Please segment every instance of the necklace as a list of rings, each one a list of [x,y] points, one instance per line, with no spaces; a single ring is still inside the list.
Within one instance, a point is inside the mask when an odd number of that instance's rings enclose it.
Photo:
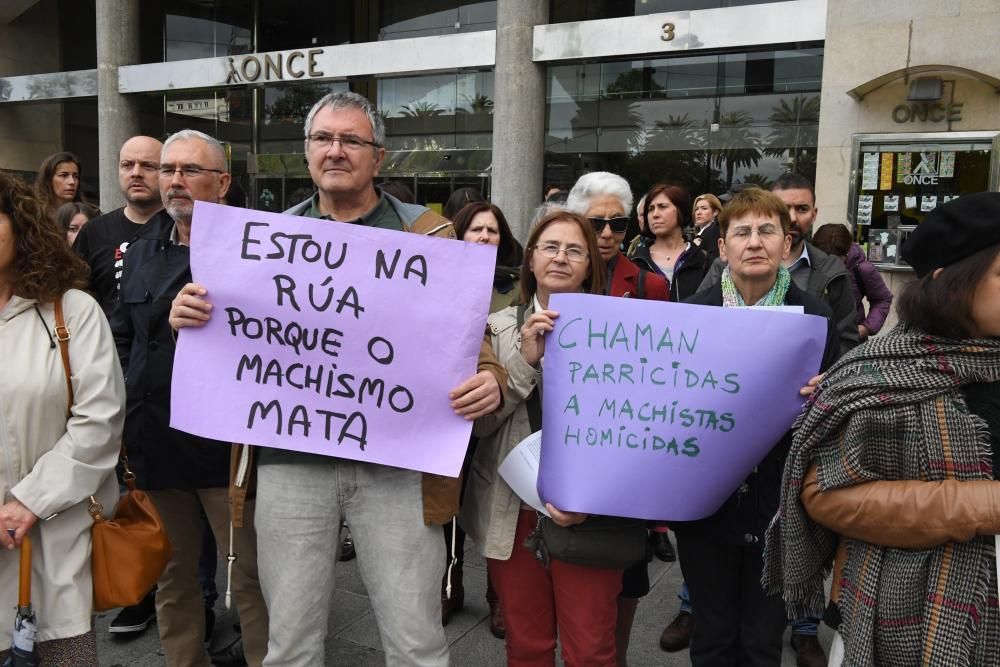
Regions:
[[[675,255],[676,254],[680,254],[675,251],[671,251],[671,253],[662,256],[666,259],[665,260],[669,262]],[[682,245],[682,251],[683,249],[684,245],[683,247]]]

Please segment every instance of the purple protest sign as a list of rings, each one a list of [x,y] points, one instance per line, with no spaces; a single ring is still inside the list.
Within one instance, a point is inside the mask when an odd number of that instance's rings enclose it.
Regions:
[[[560,314],[554,331],[547,336],[544,355],[543,432],[538,488],[540,496],[560,509],[607,515],[666,520],[694,520],[713,514],[786,432],[804,404],[798,390],[819,370],[828,326],[823,317],[758,309],[738,309],[557,293],[549,306]]]
[[[407,233],[197,202],[192,226],[191,260],[193,279],[208,289],[207,299],[213,304],[212,318],[205,327],[183,329],[178,337],[171,396],[171,427],[210,438],[339,457],[457,477],[471,433],[471,423],[453,414],[447,393],[475,373],[488,311],[496,248]]]

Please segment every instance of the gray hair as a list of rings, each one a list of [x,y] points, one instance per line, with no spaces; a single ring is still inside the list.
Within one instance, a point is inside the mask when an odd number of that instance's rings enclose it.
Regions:
[[[365,97],[356,93],[347,91],[330,93],[321,98],[310,110],[305,121],[304,132],[306,143],[311,132],[315,117],[320,110],[329,106],[333,111],[346,108],[359,109],[365,113],[371,125],[374,143],[384,147],[385,141],[385,131],[383,118],[373,104]]]
[[[229,169],[227,163],[225,149],[221,143],[216,139],[202,132],[191,129],[183,129],[169,136],[163,144],[161,151],[161,162],[169,146],[176,141],[197,139],[202,141],[208,145],[216,163],[214,168],[219,168],[228,173]]]
[[[544,202],[536,208],[526,232],[530,234],[531,230],[545,217],[549,214],[561,210],[567,210],[565,204],[561,204],[557,202]],[[523,243],[525,239],[519,239]]]
[[[608,172],[599,171],[585,174],[580,177],[573,186],[568,195],[566,206],[567,210],[583,215],[589,207],[592,199],[601,195],[610,195],[616,197],[620,202],[626,214],[630,213],[633,197],[630,187],[625,179],[615,174]]]
[[[646,199],[646,195],[643,195],[638,202],[636,206],[636,212],[639,213],[643,211],[643,204],[645,203]]]

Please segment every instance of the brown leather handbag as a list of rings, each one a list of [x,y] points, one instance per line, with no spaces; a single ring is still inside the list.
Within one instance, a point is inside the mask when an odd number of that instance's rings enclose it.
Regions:
[[[153,588],[172,556],[172,548],[156,508],[146,494],[135,487],[135,476],[129,468],[126,450],[123,443],[120,457],[124,470],[123,479],[129,491],[119,500],[114,519],[103,516],[104,509],[94,496],[90,496],[89,511],[94,521],[92,529],[92,565],[94,609],[100,611],[138,604]],[[60,347],[69,395],[69,406],[73,404],[73,394],[68,343],[71,334],[65,324],[61,298],[55,301],[55,335]]]

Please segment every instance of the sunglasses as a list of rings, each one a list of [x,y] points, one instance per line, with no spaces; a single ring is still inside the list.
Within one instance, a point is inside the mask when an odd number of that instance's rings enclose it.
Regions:
[[[604,229],[605,225],[610,225],[611,229],[613,233],[625,233],[630,220],[629,216],[620,216],[622,217],[606,218],[593,217],[588,218],[594,230],[595,234],[600,234]]]

